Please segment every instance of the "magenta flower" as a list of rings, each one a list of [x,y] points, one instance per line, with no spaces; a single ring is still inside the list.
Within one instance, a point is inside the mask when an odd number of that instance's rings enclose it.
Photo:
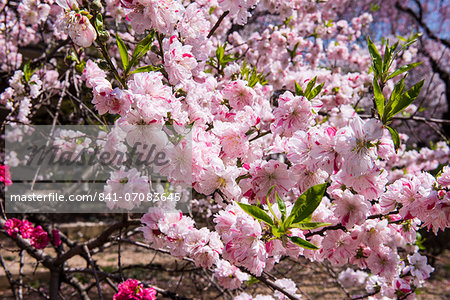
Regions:
[[[20,229],[22,222],[19,220],[15,218],[10,218],[12,219],[8,219],[5,223],[4,228],[9,235],[14,238],[16,237],[20,230]]]
[[[10,186],[12,184],[11,175],[9,170],[9,166],[7,165],[0,165],[0,182],[3,182],[6,186]]]
[[[59,231],[56,229],[52,229],[52,237],[53,237],[52,241],[55,246],[60,246],[61,244],[61,239]]]
[[[118,285],[118,292],[114,295],[113,300],[131,300],[129,299],[138,300],[152,300],[156,299],[156,290],[153,288],[144,288],[142,283],[135,279],[129,279],[122,283]]]
[[[20,228],[20,234],[21,234],[23,238],[30,238],[33,232],[34,228],[33,224],[27,220],[23,220],[21,225]]]
[[[36,248],[37,249],[41,249],[45,248],[48,244],[49,242],[49,238],[47,232],[44,231],[41,226],[37,226],[32,232],[31,235],[31,239],[30,241],[32,246]]]

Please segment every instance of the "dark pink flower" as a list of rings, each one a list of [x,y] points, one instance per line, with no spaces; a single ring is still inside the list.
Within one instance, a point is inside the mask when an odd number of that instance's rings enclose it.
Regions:
[[[59,232],[57,229],[52,229],[53,244],[56,246],[60,246],[61,244],[61,240]]]
[[[48,244],[49,242],[49,238],[47,232],[44,231],[41,226],[37,226],[32,232],[31,237],[31,245],[35,247],[37,249],[41,249],[45,248]]]
[[[5,165],[0,165],[0,182],[5,182],[3,183],[7,186],[9,186],[12,184],[10,171],[9,170],[9,166]]]
[[[19,220],[15,218],[10,218],[12,219],[8,219],[5,223],[4,228],[8,234],[14,238],[16,237],[20,230],[20,229],[22,222]]]
[[[113,300],[152,300],[156,299],[156,290],[153,288],[144,288],[142,283],[137,280],[133,279],[129,279],[122,283],[118,285],[118,292],[114,295]]]
[[[23,238],[30,238],[34,229],[34,227],[32,223],[27,220],[23,220],[20,229],[20,234],[21,234]]]

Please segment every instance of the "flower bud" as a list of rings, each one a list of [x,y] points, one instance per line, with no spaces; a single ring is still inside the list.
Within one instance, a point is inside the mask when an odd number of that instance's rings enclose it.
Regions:
[[[110,36],[109,32],[105,31],[103,31],[99,33],[99,40],[102,42],[107,42],[109,40]]]
[[[93,11],[100,12],[102,8],[102,5],[100,0],[94,0],[91,4],[91,8]]]

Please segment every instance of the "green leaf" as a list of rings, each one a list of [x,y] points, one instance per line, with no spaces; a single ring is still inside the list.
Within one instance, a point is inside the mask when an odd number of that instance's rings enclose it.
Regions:
[[[256,219],[264,222],[268,224],[273,226],[274,224],[272,219],[266,212],[259,208],[259,207],[242,203],[237,203],[244,211]]]
[[[411,35],[408,40],[403,46],[402,44],[402,48],[406,49],[408,47],[414,43],[418,40],[418,38],[422,36],[422,33],[416,33],[415,35],[411,34]]]
[[[416,62],[418,63],[414,63],[403,66],[398,69],[389,75],[387,79],[391,79],[397,76],[414,68],[423,63],[421,62]]]
[[[304,94],[309,100],[309,97],[308,97],[311,91],[315,85],[317,77],[318,76],[314,77],[312,80],[311,79],[308,83],[306,88],[304,92]]]
[[[297,237],[289,237],[290,240],[295,244],[303,248],[304,248],[312,250],[318,250],[319,248],[313,244],[301,238]]]
[[[292,210],[290,215],[285,222],[285,228],[289,228],[292,223],[298,223],[310,216],[319,205],[322,199],[326,189],[327,183],[316,185],[310,188],[306,191],[299,197],[297,199]]]
[[[301,86],[295,81],[295,94],[298,96],[304,96],[304,93]]]
[[[374,78],[373,81],[373,85],[375,101],[376,107],[380,117],[381,120],[383,117],[385,102],[385,98],[383,94],[376,78]]]
[[[368,46],[369,52],[372,58],[373,62],[373,68],[376,75],[378,75],[378,77],[381,77],[382,73],[383,66],[383,62],[381,56],[378,51],[376,47],[369,37],[368,38]]]
[[[146,65],[148,66],[145,66],[137,68],[130,73],[131,74],[140,73],[145,72],[158,71],[162,69],[161,67],[157,67],[150,65]]]
[[[103,31],[103,23],[102,14],[98,13],[100,14],[97,14],[95,21],[95,25],[97,29],[98,33],[99,32]]]
[[[393,54],[397,48],[399,44],[399,41],[397,41],[394,45],[390,47],[390,51],[392,55]]]
[[[29,82],[29,81],[31,77],[34,72],[31,67],[30,65],[30,61],[26,62],[23,68],[24,78],[25,82]]]
[[[407,41],[407,39],[399,35],[397,35],[397,38],[402,41],[405,42]]]
[[[313,222],[301,222],[299,223],[291,224],[290,227],[298,228],[304,230],[308,230],[315,229],[321,227],[333,225],[331,223]]]
[[[392,54],[390,50],[389,43],[389,38],[386,42],[384,55],[383,66],[383,74],[386,70],[387,72],[386,68],[389,64],[391,57],[392,59]]]
[[[24,65],[23,69],[24,77],[25,82],[29,82],[32,76],[36,71],[36,70],[40,68],[41,67],[37,67],[36,69],[33,69],[31,66],[31,62],[29,61],[27,61]],[[42,68],[42,65],[41,66]]]
[[[390,120],[388,119],[393,116],[389,113],[391,113],[393,109],[393,106],[397,105],[398,99],[402,94],[405,87],[404,83],[406,78],[408,74],[405,74],[402,79],[398,81],[395,85],[388,102],[385,107],[384,109],[384,113],[382,121],[384,125],[385,124]]]
[[[323,83],[319,85],[312,90],[307,97],[310,100],[314,99],[321,91],[324,85],[324,83]]]
[[[134,51],[132,57],[131,61],[127,70],[126,71],[127,74],[128,72],[132,66],[136,65],[139,61],[150,49],[154,39],[155,32],[153,30],[152,32],[139,42]]]
[[[279,196],[277,193],[278,192],[275,192],[275,196],[278,206],[279,209],[281,213],[282,219],[283,223],[286,217],[286,207],[284,202]]]
[[[124,70],[129,70],[129,60],[127,48],[125,44],[118,34],[117,32],[116,35],[116,39],[118,47],[122,62]]]
[[[392,137],[394,144],[396,152],[400,145],[400,140],[398,132],[394,129],[388,126],[386,126],[390,133]]]
[[[395,100],[392,110],[388,114],[387,118],[389,119],[397,114],[410,105],[418,96],[424,83],[424,79],[413,86],[405,93],[404,93]]]
[[[216,57],[220,60],[218,61],[222,61],[223,58],[225,53],[225,46],[227,45],[221,46],[219,45],[217,48],[216,53]]]

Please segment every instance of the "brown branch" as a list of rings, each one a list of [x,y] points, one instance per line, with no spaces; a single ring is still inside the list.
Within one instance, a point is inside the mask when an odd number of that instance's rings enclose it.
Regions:
[[[429,122],[439,124],[450,124],[450,120],[445,119],[429,118],[422,117],[418,116],[412,116],[408,117],[398,116],[397,117],[393,117],[392,120],[399,120],[414,121],[426,123]],[[362,118],[372,118],[372,116],[370,115],[358,115]]]
[[[419,17],[411,8],[407,7],[404,7],[399,4],[400,3],[396,1],[395,6],[398,10],[403,12],[411,16],[419,25],[419,26],[423,28],[425,32],[430,38],[431,39],[436,41],[439,42],[444,45],[448,48],[450,47],[450,42],[447,40],[440,38],[433,33],[430,29],[424,22],[421,16],[422,14],[422,8],[419,2],[418,6],[419,4]]]
[[[219,27],[221,23],[224,19],[229,13],[229,11],[225,11],[219,18],[207,36],[207,38],[210,38],[218,28]]]
[[[104,231],[96,238],[92,239],[87,242],[78,245],[72,248],[63,254],[55,260],[55,265],[59,265],[74,256],[80,254],[84,252],[84,246],[86,245],[89,250],[102,246],[104,243],[108,242],[111,235],[115,232],[126,226],[138,226],[141,224],[140,220],[128,220],[126,221],[122,220],[116,223],[115,223],[108,228]]]
[[[0,263],[6,275],[6,277],[10,285],[10,287],[14,297],[14,299],[19,299],[15,288],[15,282],[12,276],[5,263],[2,255],[0,251]],[[1,250],[1,246],[0,248]]]
[[[22,237],[18,236],[14,238],[8,235],[8,237],[12,239],[20,249],[27,251],[28,254],[38,261],[39,261],[47,268],[51,270],[54,269],[54,264],[53,266],[54,259],[48,255],[46,255],[43,251],[35,249],[30,243],[29,241],[22,238]],[[3,228],[6,222],[3,218],[0,218],[0,227]]]
[[[97,267],[96,265],[92,259],[90,252],[87,246],[88,245],[84,245],[83,249],[85,252],[87,256],[89,264],[91,265],[95,279],[98,292],[100,300],[103,300],[103,295],[101,290],[100,281],[97,272]]]
[[[292,300],[299,300],[301,299],[297,296],[292,294],[276,284],[275,283],[275,282],[270,279],[269,279],[264,275],[260,275],[262,276],[256,277],[256,278],[274,290],[276,290],[280,292]]]

